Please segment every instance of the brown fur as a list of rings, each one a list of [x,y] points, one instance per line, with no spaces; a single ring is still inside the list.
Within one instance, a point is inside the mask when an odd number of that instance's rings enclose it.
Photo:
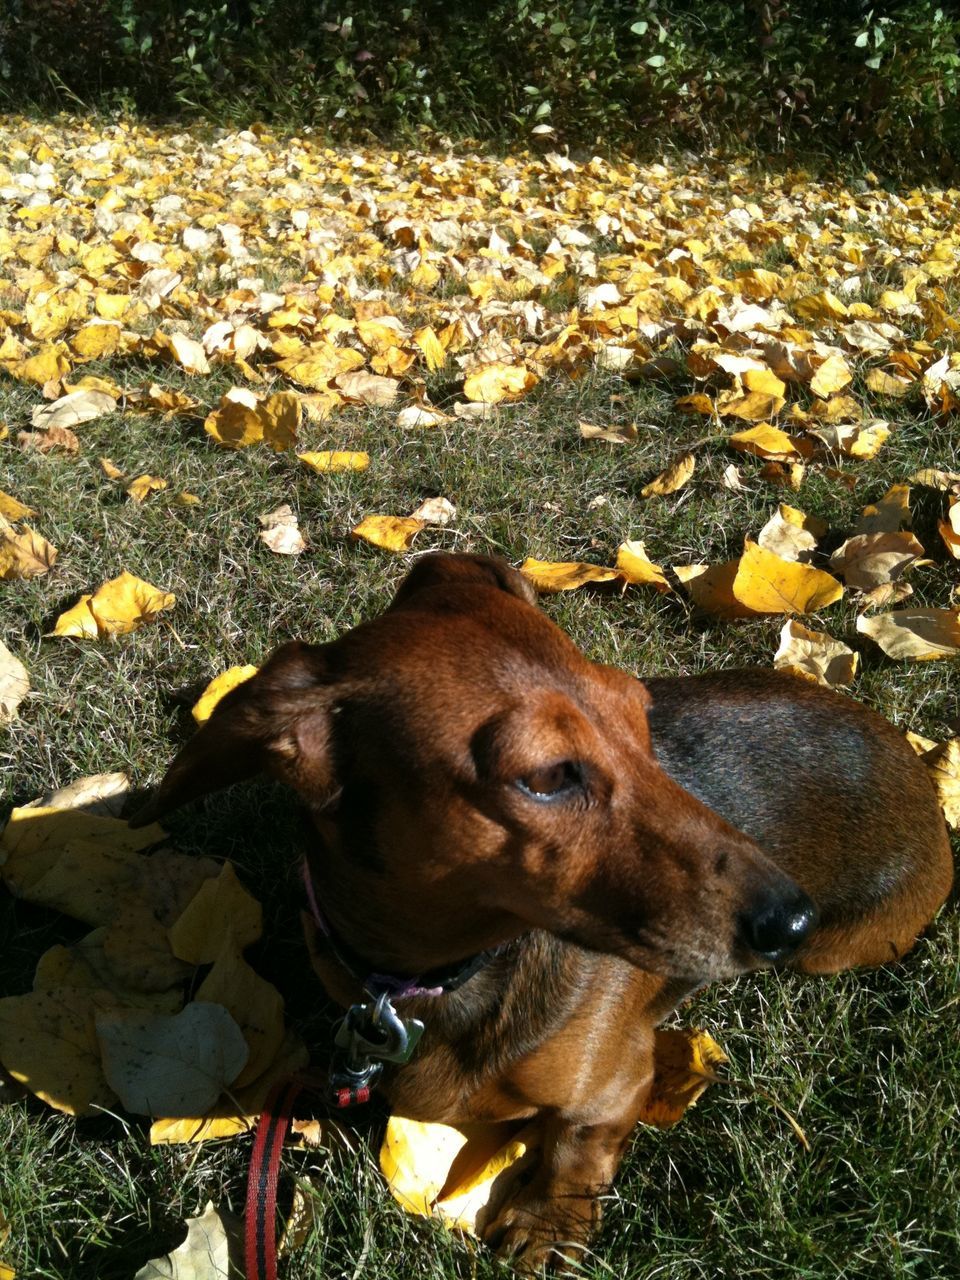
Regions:
[[[497,946],[499,955],[455,993],[403,1003],[428,1026],[415,1058],[384,1079],[393,1110],[417,1119],[452,1122],[542,1117],[546,1138],[536,1173],[485,1225],[486,1239],[530,1269],[586,1239],[597,1217],[597,1195],[610,1184],[651,1082],[653,1028],[685,995],[705,982],[782,960],[807,971],[827,971],[896,958],[909,948],[949,891],[952,869],[944,824],[925,770],[898,732],[857,703],[796,680],[760,671],[648,682],[591,662],[537,609],[526,581],[502,563],[481,557],[430,556],[417,563],[386,613],[327,646],[285,645],[251,681],[231,693],[177,757],[140,822],[212,789],[266,770],[296,788],[317,831],[310,861],[315,887],[336,933],[375,970],[415,975]],[[315,964],[330,994],[346,1005],[360,998],[358,986],[319,937],[312,937]],[[817,903],[819,927],[802,889]]]

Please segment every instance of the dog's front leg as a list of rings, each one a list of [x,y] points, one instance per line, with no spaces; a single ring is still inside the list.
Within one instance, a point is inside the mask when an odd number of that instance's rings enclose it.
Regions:
[[[600,1196],[609,1188],[635,1124],[647,1086],[625,1097],[619,1114],[585,1122],[581,1117],[551,1113],[545,1117],[541,1157],[528,1181],[517,1189],[486,1223],[479,1222],[483,1240],[501,1254],[509,1257],[523,1274],[537,1273],[543,1266],[560,1266],[582,1252],[600,1220]]]

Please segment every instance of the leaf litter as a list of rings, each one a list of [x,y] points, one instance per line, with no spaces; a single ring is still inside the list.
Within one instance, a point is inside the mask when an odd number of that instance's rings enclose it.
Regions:
[[[0,221],[6,308],[0,315],[0,369],[35,399],[18,443],[36,453],[84,453],[86,424],[105,414],[200,415],[212,446],[294,452],[316,473],[367,469],[376,458],[342,448],[333,428],[344,409],[395,409],[399,431],[433,429],[506,412],[550,377],[582,378],[597,366],[630,381],[665,379],[677,408],[711,421],[710,444],[735,453],[723,483],[736,492],[755,479],[799,490],[811,469],[847,487],[897,432],[897,416],[876,418],[862,390],[945,424],[960,410],[959,327],[947,291],[960,258],[955,191],[916,191],[904,196],[711,166],[573,160],[555,153],[509,157],[334,151],[304,137],[278,141],[264,128],[207,139],[131,126],[9,121],[0,126],[0,175],[7,195]],[[259,933],[258,907],[228,865],[180,858],[156,829],[132,842],[112,813],[124,785],[99,781],[15,812],[0,844],[0,872],[11,892],[83,919],[94,932],[41,958],[34,992],[0,1002],[0,1061],[40,1097],[76,1115],[119,1102],[154,1116],[154,1141],[185,1141],[246,1131],[272,1082],[305,1063],[304,1049],[284,1024],[280,994],[253,971],[242,952]],[[713,564],[655,564],[626,529],[613,566],[527,558],[520,568],[540,591],[574,590],[588,584],[686,593],[696,608],[724,619],[788,614],[774,664],[832,686],[855,678],[857,653],[794,617],[827,610],[848,590],[863,609],[856,628],[895,660],[949,658],[960,652],[960,608],[866,610],[902,602],[930,557],[960,559],[960,476],[929,466],[869,505],[826,564],[817,517],[781,503],[735,559]],[[53,635],[95,639],[131,634],[175,605],[174,595],[123,572],[58,619]],[[57,572],[57,550],[26,521],[45,518],[10,494],[0,494],[0,576],[8,584]],[[423,531],[456,518],[450,499],[431,498],[409,516],[369,515],[350,532],[379,548],[403,553]],[[199,1065],[205,1091],[176,1100],[142,1064],[194,1058],[184,1020],[200,1019],[221,1060]],[[680,502],[700,481],[694,445],[645,486],[641,498]],[[537,1135],[513,1133],[475,1162],[472,1187],[447,1188],[451,1202],[522,1156]],[[925,548],[911,528],[910,484],[942,494],[939,549]],[[923,747],[951,821],[957,821],[956,739]],[[148,471],[130,479],[103,467],[137,501],[196,502]],[[580,425],[584,449],[634,443],[637,427]],[[13,717],[27,677],[4,649],[3,716]],[[189,392],[141,381],[142,365],[171,366],[189,379]],[[198,721],[252,666],[214,680],[193,711]],[[441,370],[454,387],[452,404],[430,405],[426,379]],[[87,364],[109,358],[118,381],[83,374]],[[225,370],[234,385],[212,398],[205,380]],[[276,286],[263,283],[271,262],[295,263]],[[173,194],[165,175],[175,151],[183,179]],[[709,1077],[689,1037],[693,1079]],[[773,245],[780,250],[776,270],[759,265]],[[198,967],[207,970],[191,1001],[185,998]],[[427,1163],[414,1194],[427,1204]],[[566,310],[547,299],[565,289]]]

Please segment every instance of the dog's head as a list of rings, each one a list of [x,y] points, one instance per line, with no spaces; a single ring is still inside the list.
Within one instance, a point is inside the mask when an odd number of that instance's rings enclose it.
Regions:
[[[536,606],[528,582],[508,566],[486,557],[431,555],[417,563],[385,613],[326,646],[289,643],[275,652],[256,676],[229,694],[175,760],[153,799],[135,820],[140,824],[204,793],[265,771],[286,781],[299,793],[317,827],[323,851],[315,860],[318,888],[338,931],[375,967],[413,973],[444,965],[537,927],[664,974],[701,979],[729,975],[782,957],[801,941],[813,922],[813,904],[749,840],[669,778],[653,756],[646,716],[650,698],[639,680],[591,661]]]

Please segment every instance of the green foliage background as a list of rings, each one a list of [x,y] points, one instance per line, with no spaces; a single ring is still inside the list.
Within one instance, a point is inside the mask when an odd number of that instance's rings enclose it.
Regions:
[[[234,119],[281,119],[317,125],[337,136],[411,134],[420,128],[502,142],[528,141],[536,124],[553,126],[556,140],[574,145],[628,145],[641,152],[659,143],[747,142],[770,150],[803,149],[858,156],[869,163],[950,171],[960,144],[960,15],[950,4],[919,0],[870,4],[862,0],[460,0],[419,0],[403,6],[376,0],[235,0],[204,5],[194,0],[0,0],[0,101],[7,109],[57,105]]]

